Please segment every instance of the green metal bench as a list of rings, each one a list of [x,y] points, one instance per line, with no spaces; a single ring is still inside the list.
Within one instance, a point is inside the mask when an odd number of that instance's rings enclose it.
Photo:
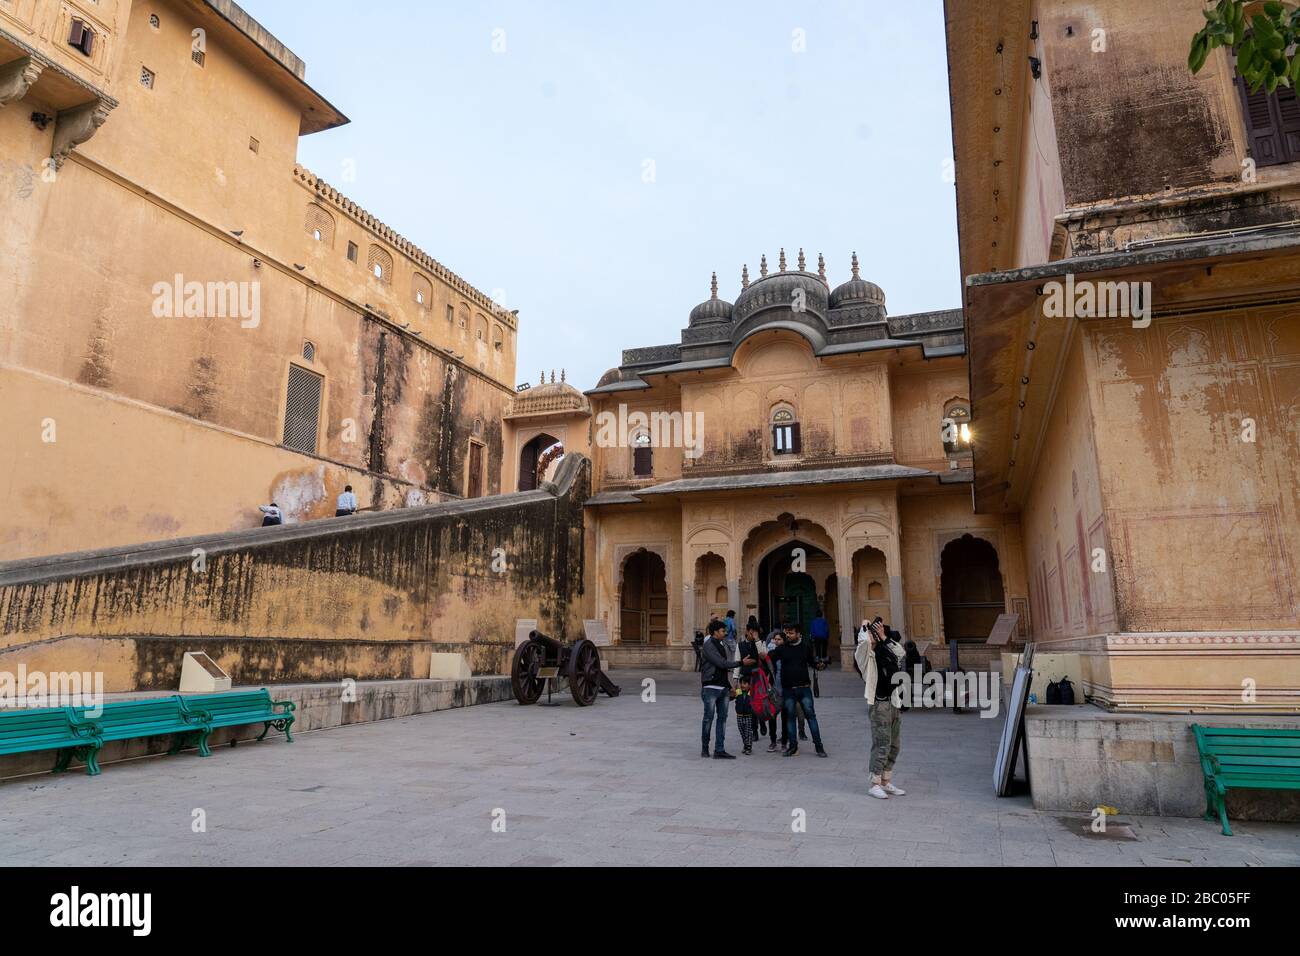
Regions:
[[[101,712],[96,717],[88,717],[84,708],[75,714],[79,723],[93,728],[98,744],[86,759],[88,772],[95,776],[100,770],[97,760],[98,751],[104,743],[165,735],[177,735],[169,754],[178,753],[187,738],[202,733],[203,729],[201,722],[185,711],[177,694],[166,698],[115,701],[103,704]]]
[[[1300,730],[1256,728],[1216,728],[1193,724],[1193,728],[1200,756],[1207,802],[1205,819],[1213,820],[1217,811],[1224,835],[1232,835],[1227,816],[1225,800],[1227,789],[1300,790]]]
[[[289,743],[293,740],[290,729],[294,719],[295,705],[289,701],[273,701],[267,689],[255,691],[181,696],[180,700],[187,713],[200,719],[206,727],[199,739],[199,752],[205,756],[210,753],[207,742],[212,729],[256,723],[265,723],[264,730],[256,739],[261,741],[272,727],[284,733]]]
[[[100,771],[93,758],[102,744],[93,727],[79,720],[71,707],[19,709],[0,712],[0,755],[6,755],[54,750],[58,752],[53,770],[58,773],[65,770],[74,755],[86,762],[88,774],[94,775]]]

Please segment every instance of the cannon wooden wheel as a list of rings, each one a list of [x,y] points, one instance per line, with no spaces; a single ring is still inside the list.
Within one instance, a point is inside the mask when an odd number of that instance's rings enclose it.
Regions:
[[[569,655],[568,677],[573,700],[580,706],[588,706],[594,703],[600,688],[601,670],[598,649],[593,642],[584,638],[577,641],[573,646]]]
[[[539,699],[545,686],[545,679],[537,675],[544,664],[545,648],[542,644],[530,640],[521,643],[514,654],[511,671],[512,689],[517,700],[522,704],[535,704]]]

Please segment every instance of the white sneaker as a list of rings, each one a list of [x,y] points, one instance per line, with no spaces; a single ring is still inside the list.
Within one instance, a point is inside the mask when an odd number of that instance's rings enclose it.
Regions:
[[[881,799],[888,799],[889,795],[879,784],[874,784],[868,791],[868,795]]]
[[[890,782],[883,783],[883,789],[885,793],[891,796],[901,796],[906,794],[906,791],[900,788],[895,786]]]

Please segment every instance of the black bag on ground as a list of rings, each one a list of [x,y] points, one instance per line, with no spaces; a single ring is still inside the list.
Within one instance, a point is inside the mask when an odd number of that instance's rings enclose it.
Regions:
[[[1045,695],[1045,703],[1048,705],[1058,705],[1062,703],[1062,694],[1060,685],[1056,682],[1049,682]]]
[[[1059,689],[1060,703],[1064,705],[1075,705],[1075,695],[1072,683],[1064,676],[1060,682]]]

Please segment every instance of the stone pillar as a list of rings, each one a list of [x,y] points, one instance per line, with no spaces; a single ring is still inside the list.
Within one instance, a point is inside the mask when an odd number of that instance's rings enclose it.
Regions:
[[[736,611],[738,629],[743,629],[745,621],[745,609],[741,606],[740,599],[740,582],[738,578],[728,580],[727,584],[728,594],[728,606]]]
[[[857,628],[860,622],[853,620],[852,581],[852,575],[841,578],[837,591],[837,595],[841,629],[840,649],[842,666],[852,669],[852,655],[855,644]]]
[[[906,620],[905,615],[905,604],[902,575],[897,574],[890,574],[889,578],[891,627],[902,634]],[[905,637],[911,637],[905,633]]]
[[[682,630],[679,644],[689,645],[694,638],[695,588],[693,581],[683,582],[682,593],[683,597],[682,616]]]

